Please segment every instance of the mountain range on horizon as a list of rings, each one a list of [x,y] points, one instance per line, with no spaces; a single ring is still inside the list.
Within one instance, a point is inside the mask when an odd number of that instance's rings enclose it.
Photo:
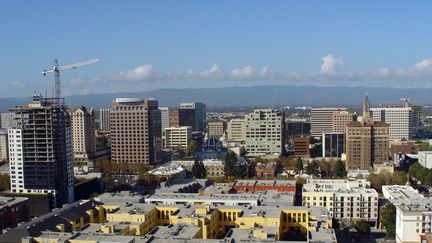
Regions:
[[[409,97],[413,104],[426,105],[432,105],[432,88],[407,88],[361,87],[328,87],[306,86],[254,86],[250,87],[240,87],[181,89],[159,89],[151,91],[135,92],[128,92],[101,94],[73,95],[66,97],[66,103],[70,106],[79,106],[79,105],[96,108],[110,107],[113,100],[120,97],[153,98],[158,100],[160,106],[177,106],[182,102],[204,102],[209,108],[216,107],[269,107],[292,106],[333,106],[356,107],[360,106],[367,92],[373,106],[379,106],[385,104],[403,104],[400,98]],[[30,96],[23,98],[0,98],[0,112],[5,112],[15,105],[28,104],[31,100]]]

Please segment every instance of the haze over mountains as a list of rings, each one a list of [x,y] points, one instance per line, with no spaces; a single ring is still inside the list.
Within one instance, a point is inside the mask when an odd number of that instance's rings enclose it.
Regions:
[[[360,105],[367,91],[373,106],[378,106],[382,104],[404,104],[400,99],[404,97],[410,97],[413,104],[432,105],[432,88],[412,88],[408,89],[394,88],[348,87],[327,87],[305,86],[256,86],[252,87],[201,88],[200,88],[196,89],[159,89],[151,91],[119,93],[101,94],[75,95],[66,97],[66,103],[71,106],[76,105],[82,105],[95,108],[110,107],[113,99],[120,97],[129,97],[156,98],[159,102],[160,106],[177,106],[182,102],[190,102],[195,101],[204,102],[209,107],[231,107],[235,106],[262,107],[293,106],[337,106],[356,107]],[[0,112],[5,112],[14,105],[26,104],[32,101],[30,97],[26,98],[0,98]]]

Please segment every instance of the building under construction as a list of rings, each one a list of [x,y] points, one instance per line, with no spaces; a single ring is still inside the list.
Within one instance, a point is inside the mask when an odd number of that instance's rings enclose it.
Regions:
[[[45,99],[39,94],[34,94],[32,103],[21,106],[15,106],[11,111],[16,115],[13,121],[12,128],[8,131],[10,146],[9,145],[10,161],[11,185],[11,192],[21,194],[48,194],[52,199],[51,207],[58,207],[65,203],[73,202],[73,190],[74,184],[72,154],[72,147],[70,121],[69,115],[65,107],[58,102],[51,99]]]

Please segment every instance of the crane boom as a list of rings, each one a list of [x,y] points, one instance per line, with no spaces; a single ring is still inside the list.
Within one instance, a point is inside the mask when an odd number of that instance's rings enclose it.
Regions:
[[[47,73],[54,73],[55,77],[55,95],[53,99],[57,105],[60,105],[61,94],[60,91],[60,71],[63,71],[71,69],[76,69],[76,68],[92,64],[98,63],[101,59],[94,59],[78,63],[65,65],[63,66],[59,66],[58,61],[56,58],[54,61],[54,67],[47,69],[43,69],[42,73],[45,77]]]

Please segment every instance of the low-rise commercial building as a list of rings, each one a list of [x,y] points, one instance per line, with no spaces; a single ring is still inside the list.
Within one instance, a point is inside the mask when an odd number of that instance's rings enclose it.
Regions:
[[[0,196],[0,232],[5,229],[15,227],[18,223],[26,221],[30,218],[30,214],[27,206],[28,198],[22,197],[6,197]]]
[[[431,202],[431,198],[429,198],[425,197],[421,194],[415,189],[410,186],[398,185],[384,185],[383,187],[382,185],[382,190],[384,198],[394,205],[400,205],[405,204],[403,205],[416,204],[424,204],[424,205]]]
[[[169,127],[164,130],[164,146],[165,148],[176,149],[186,149],[190,140],[192,139],[192,127],[190,126],[182,126],[180,127]]]
[[[337,220],[342,220],[348,223],[351,221],[365,220],[369,222],[371,226],[376,226],[378,215],[378,194],[375,189],[369,189],[369,183],[365,179],[351,180],[340,179],[336,180],[330,179],[308,179],[307,183],[303,185],[302,193],[303,201],[302,199],[303,206],[319,206],[326,207],[329,211],[332,217]]]

